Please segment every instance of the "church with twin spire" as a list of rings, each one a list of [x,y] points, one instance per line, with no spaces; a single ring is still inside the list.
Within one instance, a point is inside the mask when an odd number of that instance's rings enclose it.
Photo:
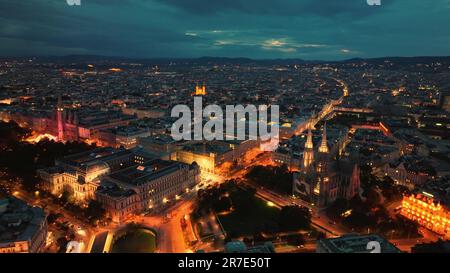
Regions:
[[[339,198],[350,199],[359,194],[360,190],[360,172],[358,164],[348,159],[341,159],[339,153],[331,154],[329,148],[328,149],[326,122],[322,130],[322,138],[319,146],[317,150],[314,149],[313,138],[311,128],[308,129],[308,133],[302,160],[301,161],[300,171],[294,173],[293,182],[293,195],[303,202],[307,206],[315,211],[319,211],[326,208]]]

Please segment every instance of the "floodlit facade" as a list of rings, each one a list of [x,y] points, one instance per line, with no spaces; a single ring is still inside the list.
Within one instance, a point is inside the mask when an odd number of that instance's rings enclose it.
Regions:
[[[447,238],[450,238],[450,212],[448,208],[440,203],[435,201],[434,196],[425,192],[423,192],[416,195],[404,196],[402,204],[401,214],[406,217],[418,223],[422,226],[434,232]]]
[[[304,162],[308,162],[307,167],[299,172],[295,172],[293,178],[293,195],[298,198],[306,206],[316,211],[325,209],[340,197],[348,200],[359,194],[360,188],[360,170],[358,165],[348,160],[335,160],[331,157],[327,142],[326,128],[324,127],[321,143],[319,147],[317,157],[314,162],[310,163],[308,153],[304,153]],[[306,148],[312,149],[312,145],[311,141],[306,141]]]
[[[183,193],[189,192],[200,180],[200,170],[197,164],[186,164],[178,162],[155,159],[142,164],[137,164],[105,177],[102,182],[102,186],[98,188],[96,195],[96,199],[100,202],[114,222],[122,222],[134,214],[152,210],[158,210],[165,204],[173,201],[180,197]]]
[[[101,178],[119,169],[139,161],[143,161],[143,157],[135,155],[132,151],[122,149],[102,148],[91,151],[72,155],[56,160],[54,167],[38,170],[39,175],[43,181],[43,189],[51,193],[56,196],[60,196],[65,192],[69,193],[75,203],[79,203],[84,204],[95,198],[95,192],[100,184]]]

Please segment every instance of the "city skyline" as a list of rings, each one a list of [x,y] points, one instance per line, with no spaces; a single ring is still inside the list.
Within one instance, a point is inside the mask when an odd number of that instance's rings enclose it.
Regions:
[[[278,3],[271,1],[235,1],[228,3],[217,1],[118,1],[84,0],[80,6],[70,6],[63,0],[38,1],[33,0],[21,2],[1,0],[0,19],[3,26],[0,30],[1,56],[30,56],[97,55],[142,58],[195,58],[204,56],[221,57],[245,57],[256,59],[298,58],[308,60],[344,60],[354,58],[368,58],[392,56],[450,56],[449,31],[444,26],[450,23],[447,15],[450,9],[450,4],[447,0],[429,1],[384,0],[380,6],[369,6],[365,0],[354,0],[337,3],[329,0],[316,2],[310,0],[296,1],[285,0]]]
[[[450,245],[450,33],[450,0],[421,1],[417,0],[146,0],[0,0],[0,253],[152,253],[163,258],[165,253],[177,253],[181,257],[163,265],[179,269],[257,268],[272,269],[279,258],[262,257],[274,253],[296,253],[294,264],[306,253],[449,253]],[[199,255],[181,256],[187,253],[230,253],[219,262]],[[257,253],[257,257],[236,258],[240,253]]]

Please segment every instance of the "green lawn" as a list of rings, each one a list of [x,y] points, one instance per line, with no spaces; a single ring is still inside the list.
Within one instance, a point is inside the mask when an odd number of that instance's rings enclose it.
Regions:
[[[241,236],[252,235],[256,233],[273,230],[274,226],[276,228],[280,210],[274,207],[269,207],[266,202],[254,196],[248,195],[241,189],[235,189],[230,195],[234,207],[234,211],[226,215],[218,215],[219,219],[223,227],[228,234],[238,237]]]
[[[114,244],[112,249],[112,253],[153,253],[156,248],[156,236],[151,230],[140,228],[135,230],[131,230],[127,233],[121,237],[116,240]]]

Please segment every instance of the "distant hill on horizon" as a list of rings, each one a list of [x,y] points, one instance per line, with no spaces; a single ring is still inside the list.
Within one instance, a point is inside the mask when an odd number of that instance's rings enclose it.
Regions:
[[[124,62],[129,63],[152,64],[169,64],[172,62],[190,64],[275,64],[287,65],[292,64],[308,64],[341,63],[346,64],[367,62],[372,63],[383,63],[388,61],[398,63],[420,63],[443,62],[450,62],[450,56],[426,56],[404,57],[389,57],[367,58],[355,58],[337,61],[315,60],[306,60],[297,58],[287,59],[255,59],[243,57],[208,57],[208,56],[196,58],[138,58],[114,56],[88,55],[67,55],[63,56],[35,56],[13,57],[0,57],[0,60],[4,61],[13,60],[28,60],[32,59],[33,61],[42,62],[69,63],[85,63],[106,62],[117,63]]]

